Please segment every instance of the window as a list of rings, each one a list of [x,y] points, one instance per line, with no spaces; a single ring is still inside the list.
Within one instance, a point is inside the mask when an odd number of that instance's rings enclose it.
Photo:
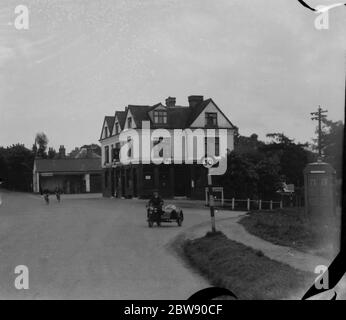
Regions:
[[[105,146],[104,150],[105,152],[105,163],[109,163],[109,146]]]
[[[132,119],[130,116],[127,121],[128,122],[127,125],[128,123],[128,128],[132,128]]]
[[[116,123],[115,126],[115,133],[116,135],[119,134],[119,123]]]
[[[113,149],[114,154],[113,156],[113,160],[118,161],[120,160],[120,143],[116,143],[114,150]]]
[[[167,122],[167,111],[165,110],[156,110],[158,111],[154,111],[154,123],[161,124],[166,124]]]
[[[154,146],[158,145],[158,144],[163,142],[163,137],[159,137],[159,138],[154,140],[153,143]],[[158,157],[161,157],[162,159],[163,155],[163,147],[159,150]]]
[[[215,140],[215,156],[220,156],[220,141],[219,137],[216,137]]]
[[[210,156],[216,156],[216,157],[220,156],[220,138],[218,137],[212,138],[210,137],[209,139],[210,143],[209,141],[210,149],[212,150],[208,150],[208,137],[205,137],[205,157]],[[214,143],[214,151],[213,148],[211,146],[212,143]],[[211,153],[214,152],[214,154]]]
[[[113,163],[114,157],[114,152],[115,148],[114,150],[114,145],[111,145],[111,160]]]
[[[127,155],[128,155],[128,158],[131,158],[132,156],[132,141],[131,137],[128,137],[127,142],[128,140],[129,147]]]
[[[105,127],[104,130],[104,135],[106,139],[108,136],[108,127]]]
[[[205,115],[205,122],[206,126],[217,126],[217,113],[210,113],[206,112]]]

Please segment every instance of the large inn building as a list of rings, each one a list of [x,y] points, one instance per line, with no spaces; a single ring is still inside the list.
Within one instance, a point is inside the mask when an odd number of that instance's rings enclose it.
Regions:
[[[236,128],[212,99],[205,99],[201,96],[188,96],[188,106],[176,106],[176,98],[168,97],[165,104],[159,103],[153,106],[145,105],[129,105],[122,111],[116,111],[114,116],[106,116],[103,123],[100,140],[102,151],[103,182],[102,183],[103,195],[107,197],[113,196],[118,197],[140,197],[144,198],[150,196],[155,189],[159,190],[160,194],[165,197],[178,197],[203,198],[207,181],[207,170],[198,157],[193,161],[186,161],[193,154],[198,155],[197,140],[201,141],[204,148],[202,152],[204,156],[207,150],[212,150],[216,160],[220,154],[220,139],[217,133],[220,128],[227,133],[227,150],[231,151],[234,147],[234,135]],[[149,152],[157,144],[165,147],[152,152],[154,157],[166,159],[160,164],[156,164],[143,157],[143,152]],[[182,144],[176,144],[172,134],[177,131],[182,132]],[[178,149],[181,149],[182,161],[175,161],[172,157]],[[216,132],[215,137],[206,138],[207,130]],[[128,161],[123,161],[121,154],[126,154]],[[127,144],[127,149],[123,149],[124,144]],[[149,124],[150,128],[149,135],[147,128]],[[155,129],[166,129],[161,132]],[[195,142],[188,143],[190,138]]]

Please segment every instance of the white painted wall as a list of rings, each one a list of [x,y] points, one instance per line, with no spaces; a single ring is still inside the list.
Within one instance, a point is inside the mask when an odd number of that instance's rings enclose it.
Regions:
[[[142,129],[137,129],[133,132],[137,132],[139,142],[138,153],[138,157],[133,157],[134,162],[142,159],[142,150],[147,150],[152,151],[154,142],[153,138],[163,136],[164,138],[164,142],[170,149],[170,153],[173,158],[174,152],[174,129],[165,130],[167,129],[160,129],[162,132],[152,131],[149,135],[149,131],[142,131]],[[195,129],[178,131],[182,133],[183,139],[180,145],[183,163],[189,156],[195,158],[197,154],[197,148],[196,144],[191,144],[194,135],[202,144],[202,150],[199,156],[204,157],[204,138],[207,134],[207,129],[201,128],[197,130]],[[115,148],[115,144],[119,142],[119,135],[101,141],[102,155],[102,166],[106,167],[107,165],[104,165],[105,159],[105,146],[109,146],[109,158],[111,161],[111,154],[112,144]],[[234,148],[234,129],[227,129],[227,147],[231,152]],[[207,141],[210,146],[215,142],[211,139]],[[218,136],[218,132],[216,129],[216,136]],[[136,155],[133,149],[133,155]],[[167,138],[166,136],[170,137],[172,138]],[[111,166],[110,162],[108,166]]]

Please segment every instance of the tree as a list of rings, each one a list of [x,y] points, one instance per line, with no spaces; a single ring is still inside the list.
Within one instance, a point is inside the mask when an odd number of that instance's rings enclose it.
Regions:
[[[261,148],[267,157],[271,157],[275,155],[279,159],[280,167],[280,175],[286,180],[285,182],[293,184],[297,186],[303,185],[304,179],[303,175],[303,171],[308,162],[309,154],[310,153],[307,149],[308,144],[295,143],[294,140],[289,138],[282,133],[271,133],[266,136],[272,139],[270,142]]]
[[[22,191],[30,191],[32,183],[32,173],[34,158],[34,153],[21,144],[16,144],[6,148],[0,148],[0,176],[1,174],[3,179],[6,187],[12,189]],[[3,168],[5,168],[5,173],[3,173]]]
[[[217,176],[217,183],[223,186],[225,190],[226,197],[233,197],[238,199],[252,197],[250,198],[256,197],[257,193],[258,174],[257,174],[255,166],[251,160],[247,156],[243,154],[239,154],[233,151],[228,155],[227,162],[228,163],[227,170],[225,174],[221,176]]]
[[[337,121],[335,122],[327,119],[323,119],[323,128],[321,138],[321,142],[325,161],[330,163],[336,171],[338,177],[341,177],[342,169],[342,164],[344,141],[343,143],[344,129],[344,125],[342,121]]]
[[[45,158],[47,157],[46,148],[47,150],[48,140],[49,142],[48,138],[45,133],[41,132],[42,133],[37,133],[35,139],[35,145],[38,145],[37,151],[36,156],[37,154],[37,157]]]

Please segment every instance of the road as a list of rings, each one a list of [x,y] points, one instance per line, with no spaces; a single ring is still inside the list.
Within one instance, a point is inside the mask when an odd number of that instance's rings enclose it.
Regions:
[[[174,224],[166,224],[162,227],[149,229],[146,223],[144,202],[139,200],[99,199],[62,199],[60,205],[54,198],[48,207],[39,196],[28,194],[6,192],[2,194],[2,204],[0,208],[0,299],[185,299],[198,290],[209,286],[207,281],[191,270],[170,248],[169,243],[181,232],[188,227],[209,220],[208,209],[191,207],[184,209],[185,220],[181,229]],[[14,287],[15,276],[14,270],[17,265],[26,265],[29,270],[29,290],[19,290]]]

